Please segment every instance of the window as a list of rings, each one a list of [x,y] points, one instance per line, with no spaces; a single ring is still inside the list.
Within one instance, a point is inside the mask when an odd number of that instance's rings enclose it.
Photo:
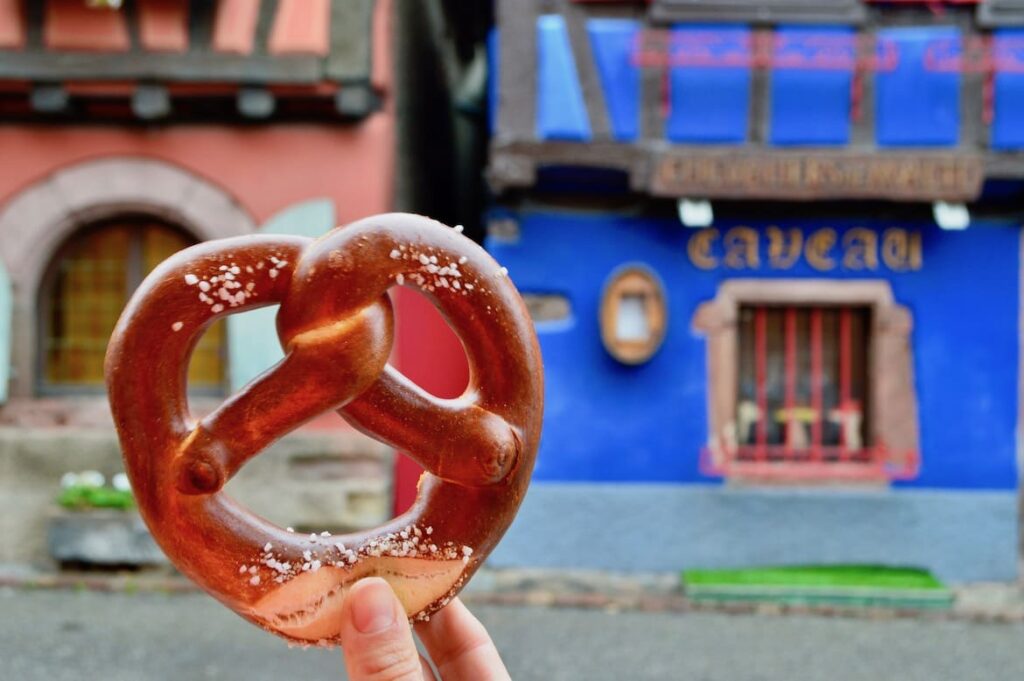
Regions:
[[[59,251],[46,276],[40,301],[42,350],[40,383],[43,392],[90,392],[103,390],[103,362],[109,337],[129,297],[145,276],[170,255],[194,243],[180,231],[152,219],[131,217],[114,220],[83,229],[70,239]],[[220,322],[209,329],[194,351],[189,371],[189,387],[202,391],[220,391],[224,376],[224,324]]]
[[[739,362],[736,417],[738,445],[735,460],[743,462],[792,463],[872,463],[875,455],[867,438],[870,428],[866,420],[868,396],[868,350],[870,342],[870,309],[866,307],[742,306],[738,320]]]
[[[600,309],[600,321],[602,340],[607,351],[617,360],[625,364],[633,365],[642,364],[650,360],[663,343],[667,321],[667,312],[663,288],[655,274],[644,266],[628,266],[614,273],[605,288]]]
[[[910,311],[894,302],[890,285],[883,281],[787,280],[734,279],[721,284],[715,298],[697,307],[692,326],[707,337],[708,444],[701,454],[701,470],[708,475],[753,482],[853,481],[879,483],[915,477],[919,468],[919,440]]]

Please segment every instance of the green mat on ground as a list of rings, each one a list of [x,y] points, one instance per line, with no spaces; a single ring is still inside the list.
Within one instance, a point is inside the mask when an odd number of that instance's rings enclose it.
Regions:
[[[937,579],[924,569],[867,565],[823,565],[743,569],[687,570],[681,574],[686,595],[695,601],[732,602],[767,602],[800,605],[947,609],[953,602],[952,593]]]

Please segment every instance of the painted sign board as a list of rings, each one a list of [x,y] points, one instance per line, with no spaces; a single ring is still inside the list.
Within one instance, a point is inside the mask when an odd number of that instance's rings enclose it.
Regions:
[[[969,154],[882,154],[755,152],[738,150],[710,152],[683,148],[673,148],[654,155],[648,190],[654,195],[675,197],[738,198],[860,198],[922,200],[969,201],[979,197],[985,176],[981,156]]]

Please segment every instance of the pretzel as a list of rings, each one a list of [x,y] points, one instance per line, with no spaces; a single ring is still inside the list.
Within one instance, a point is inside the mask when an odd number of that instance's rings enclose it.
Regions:
[[[454,230],[421,216],[388,213],[338,228],[318,240],[268,234],[211,241],[183,250],[160,265],[135,292],[116,326],[105,360],[109,397],[128,472],[141,514],[158,543],[180,571],[250,622],[298,643],[328,645],[338,643],[341,604],[348,588],[361,577],[378,574],[389,581],[412,619],[427,619],[458,592],[507,530],[526,492],[538,445],[542,413],[542,367],[536,337],[522,300],[504,272],[484,250]],[[283,435],[326,410],[335,410],[357,429],[411,456],[425,468],[412,509],[380,528],[344,535],[298,534],[253,515],[222,493],[225,483],[250,459]],[[186,396],[187,362],[201,334],[220,317],[280,302],[276,326],[286,357],[196,423],[190,416]],[[463,343],[470,365],[469,388],[457,399],[440,399],[426,392],[387,364],[393,341],[393,315],[387,289],[400,284],[420,289],[446,318]]]

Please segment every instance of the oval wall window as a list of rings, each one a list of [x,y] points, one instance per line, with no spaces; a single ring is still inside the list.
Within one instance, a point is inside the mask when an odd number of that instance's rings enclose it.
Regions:
[[[636,365],[647,362],[656,353],[663,341],[667,323],[667,314],[664,291],[661,282],[651,270],[642,266],[627,266],[616,271],[605,286],[600,312],[601,335],[604,346],[613,357],[624,364]]]

